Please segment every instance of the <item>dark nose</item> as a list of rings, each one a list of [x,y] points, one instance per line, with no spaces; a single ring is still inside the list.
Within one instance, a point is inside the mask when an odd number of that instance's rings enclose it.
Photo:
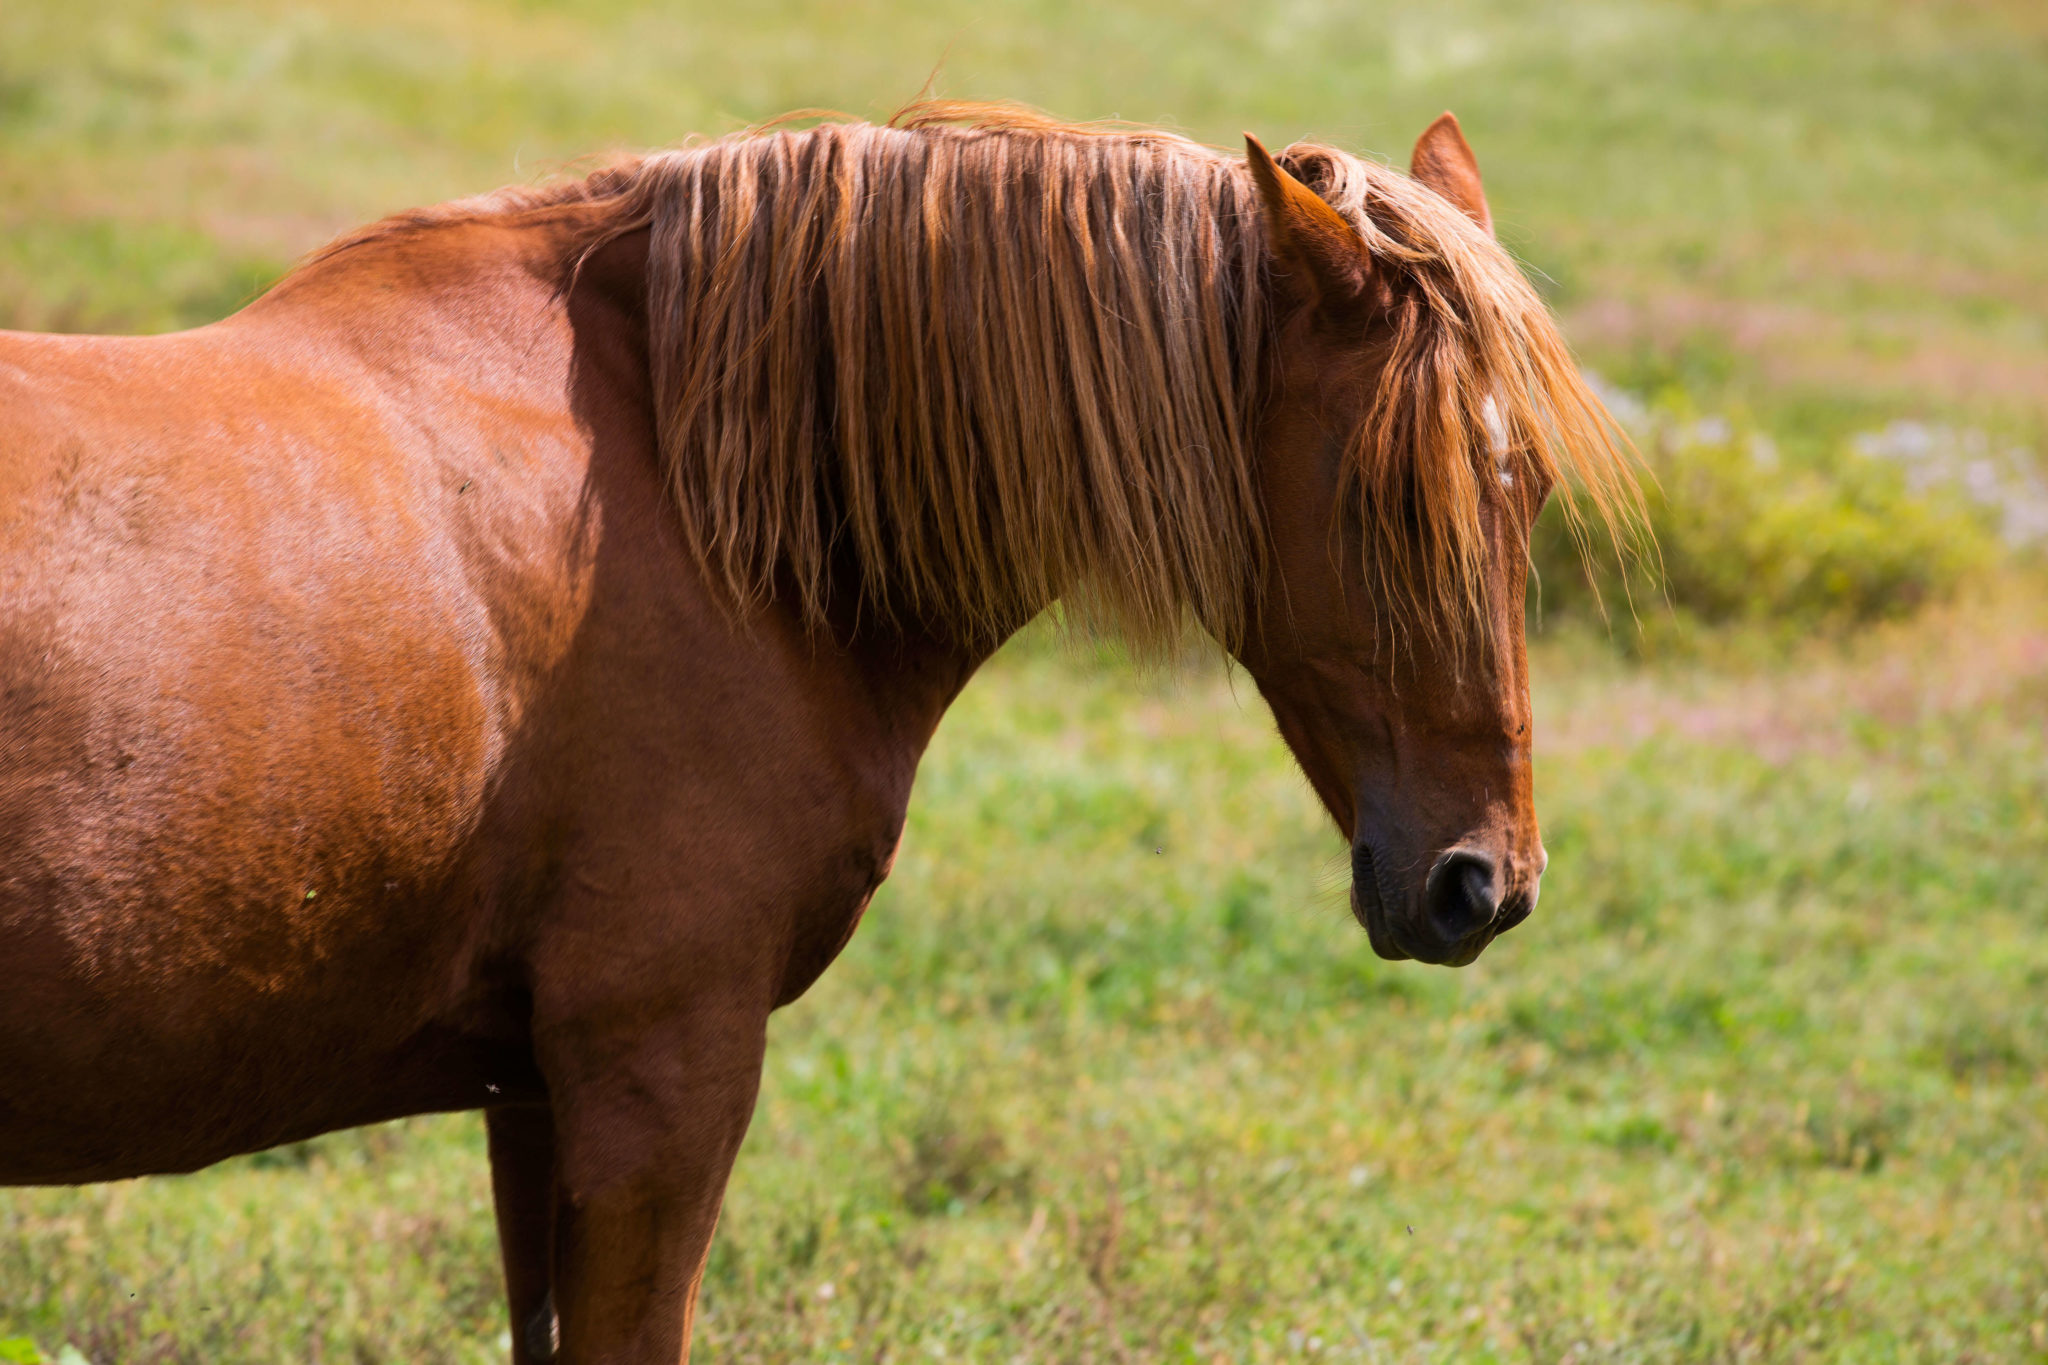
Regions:
[[[1432,870],[1425,891],[1428,912],[1434,928],[1446,944],[1458,944],[1492,923],[1500,908],[1499,882],[1495,863],[1485,855],[1462,851],[1449,854]]]

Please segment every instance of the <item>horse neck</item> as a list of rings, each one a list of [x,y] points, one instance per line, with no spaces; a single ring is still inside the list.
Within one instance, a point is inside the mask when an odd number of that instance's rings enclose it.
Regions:
[[[1003,642],[984,631],[957,631],[944,622],[886,620],[862,605],[852,587],[841,587],[826,605],[820,643],[846,664],[850,680],[884,724],[921,748],[960,689]],[[606,240],[588,253],[574,252],[564,280],[570,318],[580,355],[603,356],[607,368],[630,370],[629,375],[615,375],[641,402],[651,404],[651,368],[647,320],[649,230],[643,228]],[[858,565],[846,564],[833,577],[843,585],[860,583]],[[786,603],[770,602],[761,611],[794,613]]]

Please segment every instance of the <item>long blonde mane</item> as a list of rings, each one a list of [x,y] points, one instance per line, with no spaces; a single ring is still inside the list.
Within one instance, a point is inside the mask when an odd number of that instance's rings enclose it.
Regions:
[[[1260,200],[1244,160],[1175,135],[1117,125],[1071,125],[1010,106],[922,102],[883,126],[851,121],[765,128],[645,157],[545,193],[511,191],[473,207],[517,208],[574,198],[609,205],[607,233],[650,228],[649,339],[662,454],[687,544],[709,574],[743,604],[792,590],[815,618],[846,575],[857,575],[865,609],[999,636],[1059,597],[1103,615],[1141,642],[1170,638],[1191,616],[1227,643],[1239,637],[1263,554],[1254,439],[1271,386],[1275,315]],[[1366,585],[1404,622],[1433,634],[1498,618],[1493,558],[1481,513],[1497,478],[1531,489],[1566,481],[1612,530],[1636,503],[1628,445],[1581,377],[1543,304],[1499,245],[1434,192],[1394,170],[1317,144],[1295,144],[1278,159],[1357,227],[1394,299],[1384,379],[1345,470],[1364,530]]]

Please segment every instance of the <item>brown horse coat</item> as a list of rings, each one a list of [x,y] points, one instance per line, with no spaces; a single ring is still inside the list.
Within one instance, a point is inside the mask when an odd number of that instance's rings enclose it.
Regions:
[[[328,251],[238,315],[192,333],[133,339],[0,335],[0,1181],[47,1184],[180,1170],[336,1128],[426,1111],[486,1108],[520,1361],[547,1354],[550,1294],[566,1360],[676,1361],[726,1177],[753,1107],[768,1013],[801,994],[843,945],[892,860],[917,761],[946,706],[1002,636],[1063,592],[1155,632],[1189,611],[1245,659],[1360,860],[1359,912],[1383,952],[1465,961],[1530,907],[1542,859],[1529,798],[1519,595],[1528,524],[1563,459],[1617,488],[1615,458],[1535,304],[1476,304],[1505,258],[1461,218],[1486,212],[1454,123],[1426,133],[1416,161],[1436,191],[1315,147],[1287,155],[1317,194],[1254,147],[1252,167],[1159,135],[1106,135],[982,109],[972,130],[937,126],[942,109],[899,130],[856,126],[722,142],[534,193],[390,223]],[[1186,254],[1187,295],[1112,338],[1105,289],[1146,300],[1145,279],[1112,271],[1135,247]],[[1004,243],[983,230],[941,268],[951,203],[1002,187],[1044,226]],[[1077,288],[976,318],[965,341],[940,334],[946,306],[995,307],[1049,256],[1075,251]],[[902,274],[856,269],[885,226],[912,234]],[[1386,402],[1457,355],[1462,367],[1421,406]],[[1478,431],[1481,401],[1507,405],[1505,443]],[[904,163],[919,176],[888,221],[888,189]],[[973,254],[1032,253],[1011,276]],[[1433,317],[1462,305],[1463,341]]]

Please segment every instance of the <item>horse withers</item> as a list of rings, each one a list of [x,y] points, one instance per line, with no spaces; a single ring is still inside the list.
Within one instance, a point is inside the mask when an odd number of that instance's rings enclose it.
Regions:
[[[687,1352],[693,1302],[728,1173],[754,1104],[769,1012],[800,995],[843,946],[891,862],[919,757],[948,703],[1006,635],[1061,598],[1145,641],[1197,622],[1236,653],[1353,851],[1355,910],[1381,955],[1462,964],[1531,910],[1544,860],[1533,809],[1522,603],[1530,522],[1561,477],[1606,510],[1633,496],[1624,451],[1538,300],[1494,241],[1473,158],[1448,115],[1421,137],[1410,177],[1311,143],[1239,159],[1160,132],[1068,126],[1013,108],[924,104],[890,123],[771,128],[381,222],[330,246],[236,316],[189,333],[134,339],[0,335],[0,1182],[52,1184],[178,1171],[337,1128],[427,1111],[485,1109],[517,1361],[672,1362]]]

